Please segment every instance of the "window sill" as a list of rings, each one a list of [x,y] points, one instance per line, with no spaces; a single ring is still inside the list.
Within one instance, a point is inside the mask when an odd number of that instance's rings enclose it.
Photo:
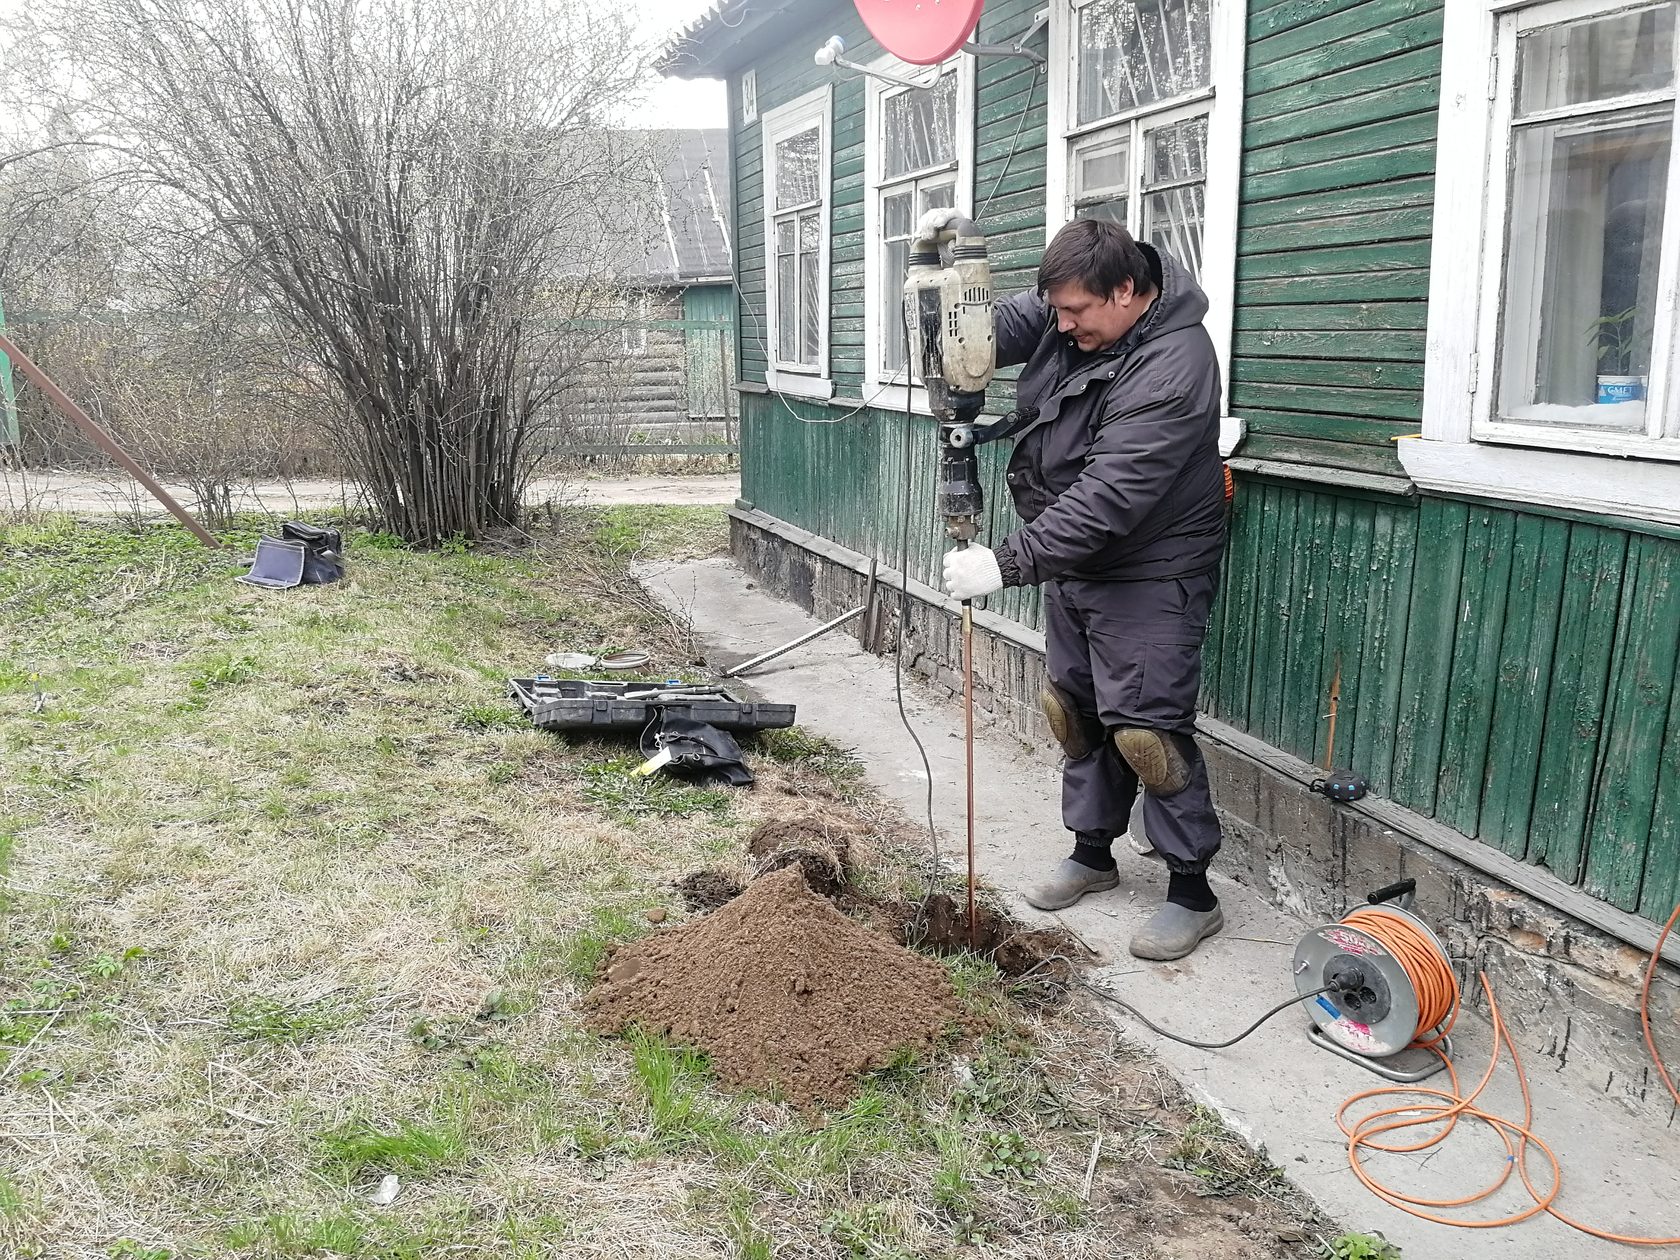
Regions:
[[[1572,455],[1602,456],[1661,461],[1680,461],[1680,441],[1669,439],[1654,439],[1641,432],[1620,432],[1603,429],[1576,428],[1561,424],[1547,425],[1528,425],[1498,421],[1484,421],[1473,425],[1472,436],[1477,442],[1518,447],[1547,446],[1557,453]],[[1582,408],[1570,412],[1602,412],[1608,408]],[[1639,417],[1643,422],[1643,408],[1639,408]]]
[[[932,415],[925,388],[899,385],[884,385],[878,382],[869,381],[864,384],[863,394],[871,407],[883,410],[902,412],[906,406],[906,395],[909,394],[909,406],[913,413],[923,415]]]
[[[1421,489],[1486,499],[1511,501],[1667,525],[1680,525],[1680,464],[1659,460],[1539,450],[1474,442],[1407,439],[1398,444],[1399,457],[1407,473]]]
[[[833,397],[834,387],[832,380],[813,374],[798,373],[783,369],[772,369],[767,372],[767,383],[770,389],[789,395],[825,401]]]

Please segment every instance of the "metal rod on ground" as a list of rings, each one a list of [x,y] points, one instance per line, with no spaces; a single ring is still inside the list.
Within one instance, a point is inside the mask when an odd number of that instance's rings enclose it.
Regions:
[[[1328,716],[1328,729],[1325,759],[1325,769],[1329,770],[1334,768],[1334,750],[1340,687],[1340,660],[1338,655],[1330,692],[1330,704]]]
[[[26,377],[39,388],[54,406],[136,479],[200,541],[213,550],[222,546],[197,520],[123,449],[110,434],[89,416],[40,368],[4,334],[0,332],[0,348]]]
[[[720,678],[737,677],[747,671],[786,653],[848,622],[864,613],[865,608],[860,606],[781,646],[759,655],[721,672]]]
[[[967,918],[970,949],[977,948],[975,838],[973,671],[973,615],[971,603],[964,601],[962,612],[965,728],[966,812]]]
[[[876,601],[878,558],[872,557],[870,563],[866,586],[863,621],[860,627],[860,646],[867,652],[873,653],[876,634],[876,627],[879,617]]]

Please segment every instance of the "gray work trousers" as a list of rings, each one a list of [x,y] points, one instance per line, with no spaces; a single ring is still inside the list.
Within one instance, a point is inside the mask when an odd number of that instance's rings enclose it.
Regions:
[[[1094,716],[1110,734],[1119,727],[1144,727],[1173,732],[1191,771],[1188,786],[1171,796],[1144,795],[1143,818],[1146,835],[1169,868],[1182,873],[1203,872],[1221,845],[1221,834],[1211,798],[1205,761],[1192,736],[1201,673],[1201,648],[1217,583],[1217,573],[1187,578],[1121,582],[1062,580],[1046,583],[1043,592],[1049,676],[1085,716]],[[1108,738],[1095,752],[1064,764],[1062,804],[1064,824],[1070,830],[1120,835],[1126,831],[1140,781]]]

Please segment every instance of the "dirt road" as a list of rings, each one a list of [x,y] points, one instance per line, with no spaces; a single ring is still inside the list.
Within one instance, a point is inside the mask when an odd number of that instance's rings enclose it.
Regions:
[[[66,512],[86,515],[151,517],[166,514],[138,483],[124,476],[0,469],[0,513],[11,511]],[[687,476],[638,476],[618,478],[538,479],[530,488],[528,500],[601,504],[732,504],[740,493],[739,473]],[[287,515],[357,504],[361,500],[358,486],[335,480],[311,480],[288,483],[263,483],[245,488],[235,500],[235,510]],[[191,510],[195,500],[187,488],[165,482],[166,488]]]

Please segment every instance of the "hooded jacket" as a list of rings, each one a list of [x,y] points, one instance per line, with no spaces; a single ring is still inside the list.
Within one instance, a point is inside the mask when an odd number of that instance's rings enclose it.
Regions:
[[[1020,293],[996,305],[996,364],[1026,364],[1017,382],[1018,410],[1037,409],[1036,418],[1018,435],[1005,478],[1024,526],[1001,541],[995,551],[1006,586],[1026,586],[1061,578],[1115,581],[1197,576],[1218,569],[1225,533],[1223,468],[1218,448],[1221,384],[1216,354],[1201,321],[1209,308],[1206,296],[1177,260],[1140,241],[1159,293],[1139,323],[1119,343],[1087,354],[1057,330],[1055,313],[1038,293]]]

